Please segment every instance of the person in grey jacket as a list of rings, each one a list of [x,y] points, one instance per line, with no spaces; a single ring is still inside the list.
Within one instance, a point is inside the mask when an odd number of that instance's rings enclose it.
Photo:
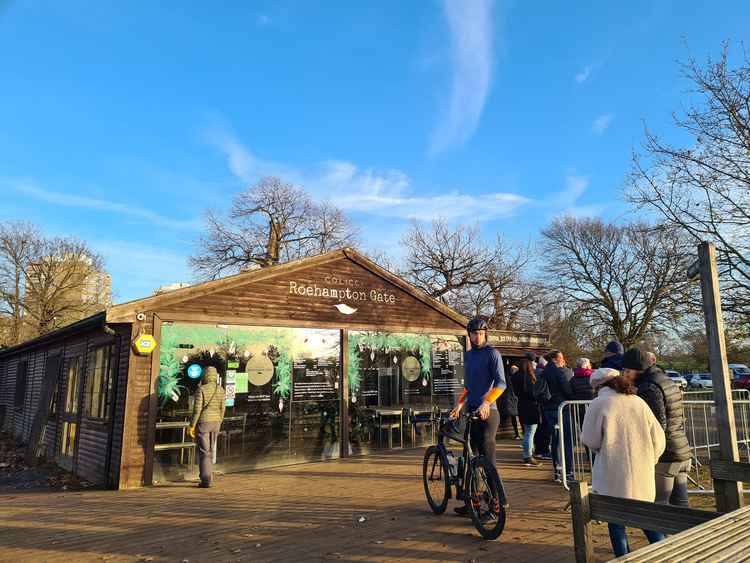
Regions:
[[[195,439],[197,429],[197,445],[199,461],[200,488],[210,488],[213,483],[213,457],[218,435],[225,412],[225,392],[222,386],[218,384],[218,373],[215,367],[208,366],[205,370],[203,376],[203,384],[198,387],[195,394],[193,412],[189,433]]]
[[[691,450],[685,430],[681,390],[657,365],[649,365],[647,354],[636,348],[630,348],[625,352],[623,360],[623,375],[634,381],[638,396],[646,402],[660,424],[666,435],[666,447],[656,466],[656,502],[689,507],[687,488],[691,462]]]

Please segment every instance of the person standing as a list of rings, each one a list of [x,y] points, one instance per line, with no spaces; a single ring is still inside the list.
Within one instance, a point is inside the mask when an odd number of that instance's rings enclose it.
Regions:
[[[616,370],[609,368],[598,368],[591,377],[592,386],[599,392],[588,408],[584,419],[581,437],[583,444],[593,450],[596,454],[592,472],[592,490],[598,494],[622,498],[653,502],[656,496],[655,481],[655,464],[664,451],[666,442],[663,430],[646,403],[635,394],[635,389],[631,381]],[[611,544],[616,558],[630,552],[624,525],[608,523]],[[650,543],[662,540],[665,536],[658,532],[643,530]]]
[[[574,400],[584,400],[591,401],[594,397],[594,393],[591,385],[590,378],[593,372],[591,368],[591,363],[589,359],[581,357],[576,360],[576,368],[574,369],[573,376],[570,382]]]
[[[471,347],[464,355],[464,374],[465,387],[450,415],[452,419],[457,419],[464,407],[470,412],[478,412],[480,420],[472,424],[470,438],[472,447],[487,459],[495,468],[496,464],[496,435],[499,423],[499,416],[496,402],[506,388],[506,383],[502,358],[499,352],[487,343],[487,322],[480,318],[474,318],[466,325]],[[467,506],[463,505],[453,509],[458,513],[464,515],[468,514]]]
[[[537,377],[531,361],[523,359],[519,370],[511,376],[512,387],[518,399],[518,411],[520,420],[523,427],[523,463],[528,466],[540,466],[543,465],[534,458],[534,437],[538,426],[541,421],[539,400],[545,397],[546,389],[543,379]]]
[[[225,412],[225,392],[223,388],[218,382],[218,373],[215,367],[210,366],[204,369],[203,382],[198,388],[195,395],[192,419],[189,429],[189,435],[195,439],[197,431],[197,445],[199,462],[200,488],[210,488],[213,483],[213,459],[218,435]]]
[[[549,353],[549,361],[542,374],[549,391],[550,397],[543,405],[543,416],[552,433],[551,451],[554,469],[554,479],[559,482],[562,478],[562,461],[560,455],[561,431],[564,439],[564,454],[565,471],[570,479],[573,473],[572,460],[572,443],[571,422],[569,412],[564,415],[563,420],[559,420],[559,407],[562,402],[574,399],[570,383],[574,373],[566,365],[564,355],[558,349]]]
[[[513,385],[507,385],[506,391],[501,396],[499,400],[499,409],[501,424],[504,426],[509,418],[513,428],[515,440],[522,440],[519,434],[518,421],[518,397],[514,392]],[[515,365],[511,365],[510,370],[510,375],[511,381],[514,374],[518,372],[519,368]]]
[[[648,357],[637,348],[631,348],[625,352],[623,362],[623,375],[630,378],[636,385],[637,393],[648,405],[664,431],[666,436],[666,448],[656,467],[656,502],[666,504],[688,507],[688,475],[691,464],[691,452],[684,425],[684,416],[681,389],[654,363],[649,365]]]
[[[622,365],[624,349],[623,345],[618,340],[612,340],[606,346],[604,352],[604,357],[599,366],[618,370],[622,369]]]

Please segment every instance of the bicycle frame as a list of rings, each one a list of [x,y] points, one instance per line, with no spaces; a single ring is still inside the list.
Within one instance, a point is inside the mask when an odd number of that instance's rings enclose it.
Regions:
[[[461,491],[465,492],[465,485],[468,481],[468,474],[471,464],[470,462],[475,455],[474,451],[471,446],[470,436],[472,421],[479,419],[477,413],[461,413],[459,420],[466,417],[466,423],[462,438],[448,433],[441,429],[438,434],[438,438],[437,449],[446,457],[449,451],[445,444],[446,439],[454,440],[462,444],[463,469],[455,477],[451,476],[451,485],[455,486],[457,492]],[[453,494],[451,487],[451,495]]]

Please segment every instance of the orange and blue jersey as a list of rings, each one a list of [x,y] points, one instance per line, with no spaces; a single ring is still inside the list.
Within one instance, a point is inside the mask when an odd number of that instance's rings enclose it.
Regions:
[[[465,390],[463,396],[466,408],[471,411],[477,410],[486,399],[491,404],[491,408],[498,409],[495,402],[506,388],[506,383],[502,358],[499,351],[488,345],[483,347],[470,350],[465,353],[464,367],[465,371],[464,378]]]

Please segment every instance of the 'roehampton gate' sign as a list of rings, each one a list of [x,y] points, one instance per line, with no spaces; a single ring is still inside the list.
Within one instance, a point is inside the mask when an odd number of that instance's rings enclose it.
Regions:
[[[397,294],[385,289],[366,288],[360,280],[349,278],[334,274],[324,276],[322,284],[297,281],[289,280],[289,294],[313,298],[320,298],[353,302],[370,302],[382,304],[397,304]]]

